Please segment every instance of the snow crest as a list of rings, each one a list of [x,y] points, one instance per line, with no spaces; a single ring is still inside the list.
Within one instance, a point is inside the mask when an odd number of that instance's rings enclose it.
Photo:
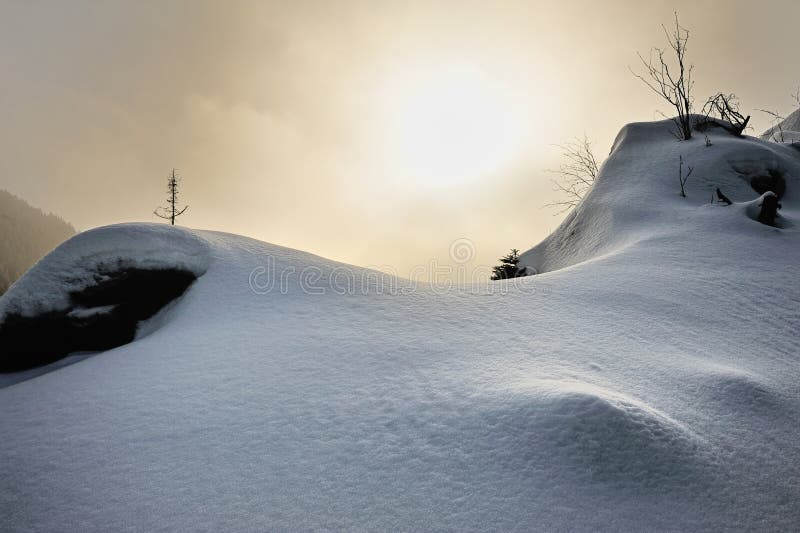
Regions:
[[[173,269],[184,270],[200,277],[207,269],[211,260],[208,244],[193,232],[180,228],[159,224],[119,224],[95,229],[81,233],[64,243],[37,263],[0,298],[0,321],[9,314],[28,316],[67,309],[70,304],[70,294],[93,286],[107,278],[107,273],[133,268],[144,269]]]
[[[530,462],[541,463],[535,468],[543,468],[546,463],[556,458],[595,483],[608,484],[631,490],[646,488],[668,491],[680,486],[690,478],[698,479],[703,466],[702,448],[704,441],[696,432],[657,409],[627,395],[581,381],[569,380],[533,380],[516,389],[508,400],[494,407],[486,416],[495,439],[502,442],[506,452],[496,454],[517,469],[530,468]]]

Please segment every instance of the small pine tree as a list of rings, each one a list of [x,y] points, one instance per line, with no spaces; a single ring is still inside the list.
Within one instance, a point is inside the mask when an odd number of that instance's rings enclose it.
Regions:
[[[511,251],[499,260],[501,264],[493,268],[492,280],[499,280],[526,276],[527,267],[518,268],[519,258],[519,250],[513,248]]]
[[[159,217],[170,221],[173,226],[175,223],[175,218],[182,214],[188,209],[188,205],[179,210],[178,205],[178,187],[180,179],[173,168],[168,180],[168,187],[167,206],[157,208],[154,212],[155,215]]]

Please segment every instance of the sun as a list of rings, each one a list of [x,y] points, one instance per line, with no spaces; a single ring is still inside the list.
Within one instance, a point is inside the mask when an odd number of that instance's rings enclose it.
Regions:
[[[464,183],[486,175],[500,168],[518,154],[522,140],[522,130],[519,110],[514,107],[512,98],[478,69],[462,67],[444,70],[414,80],[398,95],[394,128],[397,153],[408,174],[420,181],[435,185],[451,185]]]

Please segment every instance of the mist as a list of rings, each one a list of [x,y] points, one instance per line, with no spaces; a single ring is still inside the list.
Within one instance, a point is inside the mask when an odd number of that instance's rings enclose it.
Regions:
[[[465,238],[474,243],[477,263],[491,264],[511,247],[527,249],[556,228],[562,218],[543,206],[557,199],[547,171],[560,164],[557,144],[587,133],[599,157],[607,155],[617,131],[627,122],[650,120],[669,110],[627,70],[637,62],[636,52],[665,44],[656,31],[677,12],[690,32],[698,100],[720,90],[738,94],[757,134],[770,124],[755,108],[791,111],[790,94],[800,83],[796,69],[796,23],[800,7],[793,1],[774,1],[761,5],[745,2],[510,2],[488,5],[476,2],[438,2],[422,7],[399,2],[150,2],[3,3],[0,21],[0,67],[5,74],[0,103],[0,186],[84,229],[122,221],[158,221],[151,211],[163,202],[166,177],[174,166],[182,175],[182,198],[190,207],[179,224],[242,234],[354,264],[391,266],[401,275],[434,259],[447,264],[450,243]],[[514,153],[495,168],[464,180],[415,175],[398,152],[391,130],[405,99],[404,84],[454,67],[467,65],[509,96],[508,107],[524,129]]]

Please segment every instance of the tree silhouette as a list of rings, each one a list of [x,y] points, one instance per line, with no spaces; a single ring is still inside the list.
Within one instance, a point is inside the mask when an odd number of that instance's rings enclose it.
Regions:
[[[508,254],[499,259],[501,264],[493,268],[492,280],[499,280],[526,276],[527,267],[522,267],[521,270],[518,266],[519,260],[519,250],[513,248]]]
[[[600,164],[592,151],[591,143],[585,133],[583,138],[576,138],[572,141],[559,146],[562,150],[564,162],[557,170],[549,170],[559,176],[553,180],[554,190],[563,193],[563,199],[544,206],[560,209],[556,214],[560,214],[575,207],[593,185],[599,171]]]
[[[717,115],[722,121],[726,121],[731,125],[719,124],[725,129],[737,136],[741,136],[744,130],[746,129],[751,117],[742,115],[739,110],[739,101],[734,93],[726,94],[720,92],[709,98],[705,104],[702,111],[707,120],[710,116]]]
[[[693,65],[686,63],[686,55],[689,32],[679,24],[677,13],[675,13],[675,27],[671,34],[666,27],[662,26],[673,54],[675,63],[671,70],[669,60],[664,56],[670,54],[665,48],[652,48],[647,61],[641,54],[637,54],[645,70],[645,74],[641,75],[630,69],[633,74],[655,93],[676,109],[678,115],[672,119],[677,127],[676,135],[679,139],[686,140],[690,139],[692,135],[692,128],[691,117],[693,105],[692,89],[693,85],[692,75]]]
[[[182,208],[178,208],[178,189],[180,179],[173,168],[168,180],[168,186],[167,190],[168,194],[167,199],[167,206],[158,207],[154,212],[155,215],[159,217],[170,221],[173,226],[175,223],[175,219],[182,214],[188,209],[188,204]]]
[[[769,135],[769,140],[781,143],[787,142],[785,138],[782,123],[786,117],[774,111],[763,109],[758,109],[758,111],[764,112],[772,117],[772,127],[764,133]],[[800,109],[800,87],[799,85],[795,93],[791,95]],[[789,142],[793,142],[796,140],[792,138]]]

